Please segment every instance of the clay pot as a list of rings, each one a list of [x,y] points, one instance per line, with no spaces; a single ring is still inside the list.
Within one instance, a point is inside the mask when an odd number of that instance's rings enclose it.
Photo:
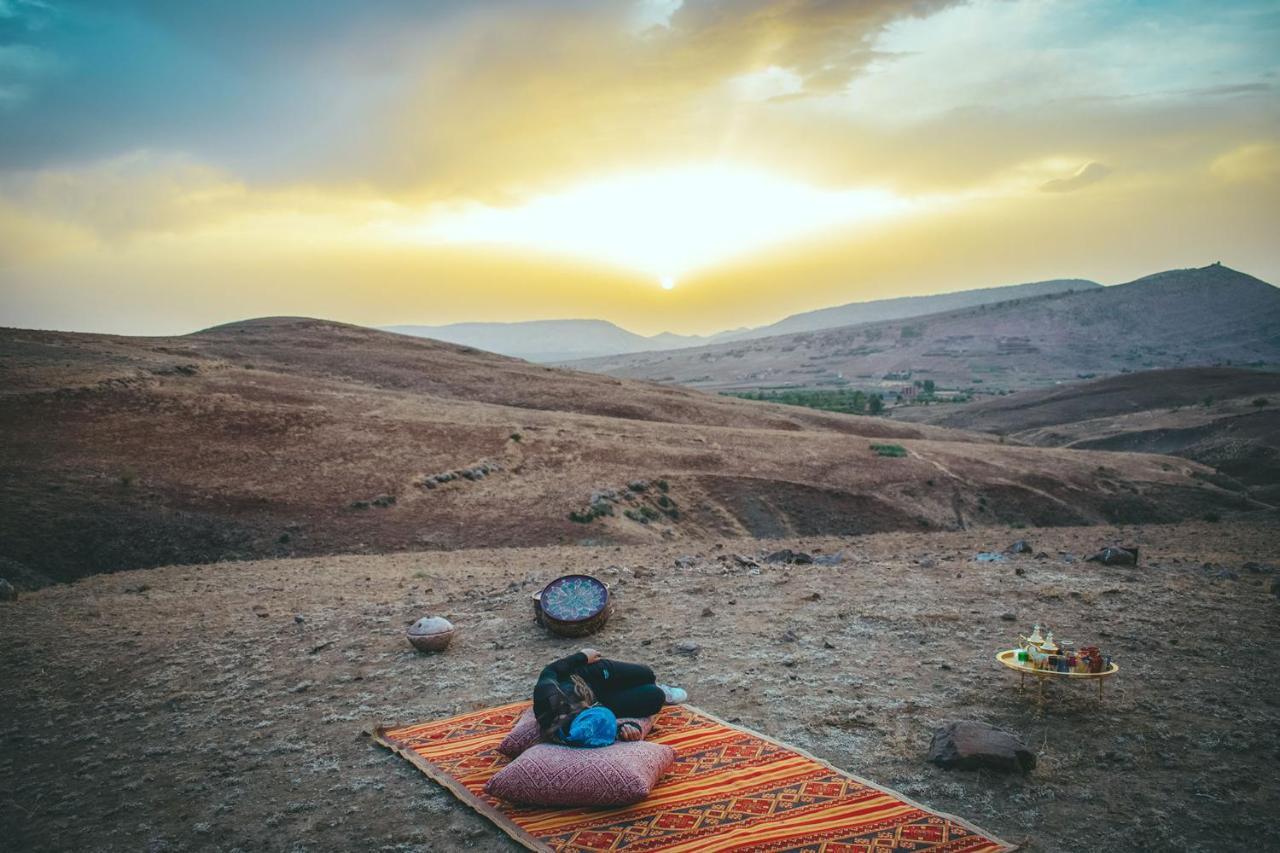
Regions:
[[[455,628],[450,622],[442,617],[436,617],[424,616],[411,625],[407,630],[407,639],[418,650],[424,652],[440,652],[445,650],[449,645],[455,633]]]

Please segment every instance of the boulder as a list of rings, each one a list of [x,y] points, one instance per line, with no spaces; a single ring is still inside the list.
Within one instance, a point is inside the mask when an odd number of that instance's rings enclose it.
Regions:
[[[1014,542],[1006,549],[1007,553],[1016,554],[1031,553],[1033,549],[1029,543],[1024,539],[1019,539]]]
[[[1085,560],[1089,562],[1095,562],[1107,565],[1123,565],[1136,566],[1138,562],[1138,547],[1108,546]]]
[[[803,552],[795,552],[790,549],[782,549],[768,555],[765,559],[766,563],[777,564],[812,564],[814,561],[812,556]]]
[[[1005,772],[1029,772],[1036,764],[1036,755],[1014,735],[978,721],[954,721],[935,730],[926,760],[945,769],[960,769],[965,770],[985,768]]]

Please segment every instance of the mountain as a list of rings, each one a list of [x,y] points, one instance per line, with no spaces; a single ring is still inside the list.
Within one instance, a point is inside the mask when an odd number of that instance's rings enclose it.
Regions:
[[[1220,364],[1280,365],[1280,290],[1256,278],[1217,264],[1208,267],[1164,272],[1119,285],[1017,299],[923,316],[658,353],[643,353],[575,362],[572,366],[623,377],[648,379],[714,390],[773,388],[858,388],[887,394],[910,393],[915,381],[933,380],[941,393],[985,396],[1136,370]]]
[[[687,389],[536,365],[459,346],[320,320],[266,317],[178,337],[143,338],[6,329],[0,337],[0,569],[31,584],[120,569],[278,556],[565,544],[617,544],[979,527],[1003,524],[1049,525],[1176,520],[1240,506],[1234,493],[1202,484],[1211,469],[1166,457],[1003,445],[990,435],[725,398]]]
[[[913,421],[995,433],[1032,445],[1160,453],[1188,458],[1213,467],[1244,484],[1259,499],[1280,504],[1280,373],[1232,368],[1193,368],[1141,372],[1016,394],[963,405],[912,406],[895,410],[895,415]]]
[[[502,323],[471,322],[437,326],[401,325],[382,327],[385,331],[448,342],[535,362],[557,362],[589,357],[692,346],[707,342],[709,338],[663,333],[649,337],[638,335],[607,321],[588,319],[568,319]]]
[[[1098,283],[1076,279],[1067,279],[926,296],[908,297],[855,303],[793,315],[768,326],[724,331],[710,336],[682,335],[666,332],[651,336],[638,335],[607,321],[591,319],[546,320],[502,323],[473,322],[442,325],[396,325],[380,327],[385,331],[438,340],[541,363],[558,363],[588,358],[684,348],[724,341],[749,339],[790,332],[841,326],[855,323],[903,318],[1010,299],[1098,287]]]
[[[788,333],[812,331],[858,324],[908,318],[1015,299],[1085,290],[1102,287],[1099,283],[1082,279],[1060,279],[1046,281],[922,296],[904,297],[853,303],[791,315],[773,324],[742,331],[723,333],[716,338],[724,341],[766,337]]]

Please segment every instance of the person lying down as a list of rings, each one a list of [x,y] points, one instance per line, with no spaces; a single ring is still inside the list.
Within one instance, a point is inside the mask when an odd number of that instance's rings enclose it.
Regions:
[[[652,669],[644,665],[604,659],[596,649],[586,648],[553,662],[541,671],[533,692],[533,709],[543,741],[572,746],[605,746],[618,740],[633,741],[642,738],[643,731],[635,721],[622,719],[654,716],[665,704],[679,704],[688,698],[683,689],[657,683]]]

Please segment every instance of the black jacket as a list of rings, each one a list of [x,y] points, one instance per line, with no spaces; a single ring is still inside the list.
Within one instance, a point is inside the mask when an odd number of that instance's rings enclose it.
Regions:
[[[539,676],[533,692],[533,709],[536,717],[542,720],[549,709],[549,696],[558,690],[573,696],[574,688],[570,676],[588,664],[586,655],[581,652],[577,652],[545,666]]]

